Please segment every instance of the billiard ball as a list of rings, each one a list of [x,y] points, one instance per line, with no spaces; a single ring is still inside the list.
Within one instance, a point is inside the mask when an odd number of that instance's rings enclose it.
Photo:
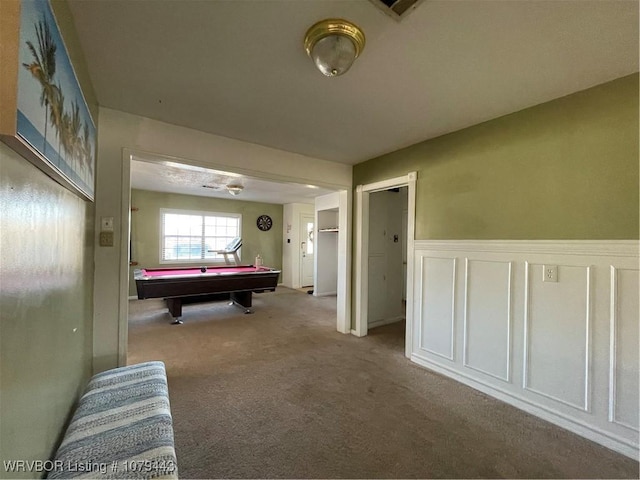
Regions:
[[[207,269],[204,265],[203,268],[202,266],[200,270],[203,274],[204,273],[208,270]]]

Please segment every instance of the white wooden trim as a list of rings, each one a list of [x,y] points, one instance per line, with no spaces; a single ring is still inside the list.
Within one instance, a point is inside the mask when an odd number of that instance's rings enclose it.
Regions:
[[[622,268],[619,269],[612,265],[610,267],[610,315],[609,362],[609,387],[608,410],[608,421],[636,432],[640,432],[639,426],[634,426],[616,419],[617,399],[616,401],[617,387],[616,381],[617,355],[618,318],[617,314],[618,308],[618,270],[626,270]]]
[[[455,340],[457,331],[456,326],[456,322],[457,306],[456,301],[457,285],[457,281],[458,259],[453,256],[452,289],[452,316],[451,320],[452,322],[451,329],[450,346],[451,356],[450,360],[455,362],[456,354],[456,345]]]
[[[407,270],[406,274],[407,290],[406,308],[405,345],[405,355],[408,359],[413,352],[413,332],[415,326],[413,308],[415,291],[414,286],[415,279],[414,275],[415,241],[416,192],[417,171],[407,173],[406,179],[408,190],[407,229]]]
[[[584,384],[584,410],[591,413],[591,399],[592,371],[591,367],[592,363],[592,339],[593,335],[592,328],[593,322],[592,318],[593,298],[593,280],[592,267],[588,266],[586,271],[587,276],[586,283],[587,281],[586,303],[585,307],[586,311],[585,326],[586,332],[585,339],[585,361],[584,365],[585,369],[584,373],[585,377]]]
[[[524,305],[523,328],[523,352],[522,375],[522,389],[526,389],[528,384],[528,368],[530,359],[529,344],[530,305],[530,262],[525,261]]]
[[[469,294],[469,258],[465,258],[464,275],[464,289],[463,312],[463,330],[462,334],[463,338],[462,347],[462,364],[467,367],[468,349],[468,316]]]
[[[397,317],[393,317],[391,318],[378,320],[369,324],[367,328],[371,329],[391,324],[400,322],[404,320],[404,316],[399,316]]]
[[[529,399],[525,400],[513,395],[507,390],[478,381],[477,379],[458,370],[436,363],[415,353],[410,357],[413,362],[428,369],[444,375],[529,413],[605,446],[636,460],[638,453],[637,446],[628,440],[567,415],[561,413]]]
[[[405,186],[408,184],[410,173],[408,175],[404,176],[397,177],[376,182],[364,185],[362,185],[362,190],[366,192],[370,193],[387,190],[391,188]]]
[[[609,369],[609,388],[608,411],[608,420],[613,423],[615,422],[616,394],[617,340],[617,298],[618,294],[617,275],[617,269],[612,264],[610,267],[610,327],[609,350],[609,358],[610,362]]]
[[[337,296],[338,291],[334,291],[332,292],[325,292],[317,294],[314,291],[314,296],[318,297],[322,297]]]
[[[459,353],[453,361],[419,347],[418,338],[414,339],[415,351],[411,357],[413,361],[467,384],[633,458],[639,454],[638,426],[620,417],[616,410],[625,401],[625,412],[635,416],[628,401],[634,393],[623,393],[616,384],[621,367],[619,355],[621,318],[633,318],[638,293],[631,286],[623,292],[632,298],[622,306],[618,297],[622,292],[620,271],[638,270],[640,242],[623,240],[601,241],[539,241],[533,240],[501,241],[468,240],[450,241],[415,241],[416,255],[427,257],[467,259],[467,267],[457,273],[458,290],[456,303],[460,313],[456,321],[458,331],[454,344]],[[475,280],[469,262],[475,259],[490,262],[501,261],[510,262],[509,310],[510,314],[510,353],[509,382],[467,366],[466,343],[465,318],[472,322],[475,306],[468,302]],[[562,381],[547,388],[533,373],[541,375],[540,380],[554,377],[554,370],[531,370],[543,357],[533,356],[533,334],[554,335],[554,325],[562,326],[563,313],[550,308],[548,302],[562,302],[562,297],[535,296],[541,280],[533,268],[545,264],[579,268],[570,276],[558,278],[560,282],[570,281],[565,288],[580,301],[566,312],[571,314],[573,330],[558,330],[569,336],[572,355],[570,364],[556,366],[574,382],[569,394],[563,390]],[[414,304],[415,328],[418,333],[429,320],[418,304]],[[550,330],[536,330],[534,313],[544,312]],[[428,294],[433,291],[422,292],[428,274],[416,276],[415,295]],[[505,291],[502,282],[492,282],[491,294]],[[430,285],[429,289],[444,289],[449,280],[445,283]],[[638,369],[632,363],[624,368]],[[489,270],[486,279],[494,277]],[[481,271],[479,281],[485,278]]]
[[[350,189],[340,191],[338,195],[339,200],[338,213],[338,224],[339,228],[338,237],[338,257],[337,310],[337,330],[342,333],[346,334],[350,333],[351,327],[351,245],[352,219],[352,193]]]
[[[355,289],[354,293],[355,309],[355,321],[354,330],[356,336],[361,337],[367,335],[368,303],[368,241],[369,219],[369,193],[364,191],[363,186],[361,185],[356,187],[356,228],[355,235],[356,251],[355,266],[356,270],[355,275]]]
[[[512,375],[512,364],[513,360],[512,356],[513,340],[513,292],[513,262],[509,261],[509,266],[508,272],[509,280],[508,278],[507,307],[507,371],[506,381],[511,383]]]
[[[123,148],[122,153],[122,190],[120,234],[121,234],[120,243],[121,247],[120,252],[120,273],[119,296],[118,319],[118,366],[125,366],[127,363],[128,339],[128,302],[129,285],[130,227],[131,203],[131,181],[130,176],[131,154],[128,148]]]
[[[415,240],[415,248],[419,250],[462,251],[508,253],[551,254],[597,256],[640,257],[640,241],[632,240],[508,240]]]

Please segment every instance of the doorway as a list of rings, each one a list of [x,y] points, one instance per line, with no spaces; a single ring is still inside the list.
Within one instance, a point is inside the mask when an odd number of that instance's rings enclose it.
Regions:
[[[94,298],[94,316],[106,319],[94,323],[93,344],[97,360],[94,360],[94,373],[118,365],[127,365],[128,339],[129,279],[130,270],[129,259],[131,179],[132,163],[135,157],[139,160],[162,165],[167,162],[180,164],[198,168],[214,169],[223,168],[206,162],[180,158],[159,153],[149,153],[133,150],[127,147],[121,147],[120,190],[121,197],[119,217],[122,226],[117,247],[96,257],[97,266],[104,268],[114,262],[113,258],[116,254],[119,265],[118,282],[114,282],[111,276],[98,275],[95,279],[96,291],[103,292]],[[351,238],[352,198],[351,179],[349,178],[348,187],[342,184],[331,184],[320,182],[322,191],[337,191],[339,202],[339,224],[343,227],[339,235],[337,317],[337,330],[342,333],[351,333]],[[242,174],[269,181],[288,184],[298,181],[307,188],[311,187],[305,177],[294,177],[257,170],[244,169]],[[284,224],[286,235],[293,231],[297,231],[296,224],[299,220],[292,216],[290,222]],[[108,215],[117,210],[117,206],[108,206],[106,202],[98,214]],[[290,244],[284,242],[284,249],[287,245],[300,252],[300,242],[292,239]],[[292,252],[286,258],[294,264],[298,261],[299,255]],[[295,265],[295,269],[288,270],[300,274],[299,265]],[[312,266],[314,261],[312,256],[310,260]],[[107,178],[114,177],[112,172]]]
[[[407,235],[406,226],[400,213],[406,210],[407,202],[407,186],[370,193],[369,223],[368,276],[368,310],[367,326],[368,330],[389,324],[404,321],[406,309],[404,287],[406,279],[406,273],[403,263]]]
[[[407,187],[407,200],[406,209],[407,213],[406,244],[406,303],[405,356],[410,357],[412,352],[413,332],[413,275],[414,267],[413,263],[415,230],[415,190],[417,176],[417,172],[412,172],[407,175],[369,184],[357,186],[356,191],[355,265],[355,282],[354,294],[355,308],[354,329],[352,333],[357,336],[367,336],[369,316],[369,266],[370,199],[371,194],[395,188]]]
[[[314,215],[306,215],[302,214],[300,218],[300,237],[301,241],[300,246],[300,277],[301,287],[313,287],[314,281],[314,253],[315,249],[314,240]]]

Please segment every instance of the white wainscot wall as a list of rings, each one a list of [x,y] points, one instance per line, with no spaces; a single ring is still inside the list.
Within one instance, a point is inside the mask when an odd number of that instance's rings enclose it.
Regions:
[[[638,458],[639,418],[639,243],[632,241],[415,241],[412,361],[441,373],[633,458]],[[548,266],[557,268],[557,282],[543,281]]]

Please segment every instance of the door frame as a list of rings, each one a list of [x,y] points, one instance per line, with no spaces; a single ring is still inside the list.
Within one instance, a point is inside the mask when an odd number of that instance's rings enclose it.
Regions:
[[[122,170],[121,174],[122,184],[122,196],[120,208],[120,217],[121,221],[120,236],[120,241],[121,247],[119,272],[120,270],[119,299],[119,304],[118,315],[119,319],[118,330],[118,366],[122,366],[127,365],[128,345],[129,291],[130,253],[129,249],[130,243],[131,223],[131,160],[133,153],[130,149],[125,147],[122,150],[121,156],[122,160]],[[94,337],[94,343],[98,340]]]
[[[131,159],[136,154],[146,154],[151,157],[144,160],[153,163],[161,163],[165,161],[176,161],[184,164],[233,172],[277,182],[307,184],[307,178],[291,177],[243,168],[242,169],[227,165],[210,165],[201,161],[133,148],[122,147],[120,152],[121,162],[121,174],[120,219],[121,225],[119,253],[119,294],[117,312],[117,366],[127,365],[128,346],[129,294],[129,248],[131,204]],[[338,259],[337,331],[347,334],[351,332],[351,295],[352,281],[350,244],[352,231],[351,225],[352,215],[352,190],[350,186],[315,181],[316,185],[335,190],[339,193],[339,222],[340,226],[339,243],[339,251],[344,253]],[[111,318],[114,312],[113,303],[104,303],[97,309],[94,298],[94,324],[93,345],[104,345],[104,337],[112,338],[111,330],[116,322],[106,324],[102,318]],[[94,277],[96,286],[94,293],[100,291],[99,285],[105,282],[112,282],[111,278],[98,274],[97,268]],[[94,374],[106,368],[96,368],[94,359]],[[96,212],[97,223],[100,212]],[[111,259],[99,263],[103,265]],[[104,212],[110,214],[111,210]],[[96,245],[96,251],[100,250]]]
[[[355,306],[353,334],[359,337],[367,335],[368,327],[368,273],[369,229],[369,197],[371,193],[377,192],[399,187],[408,187],[407,224],[406,240],[407,256],[407,291],[406,314],[405,343],[405,356],[410,358],[412,351],[413,325],[413,315],[414,307],[413,302],[414,264],[415,220],[415,203],[417,172],[413,171],[404,176],[392,178],[356,187],[355,235],[354,302]]]

